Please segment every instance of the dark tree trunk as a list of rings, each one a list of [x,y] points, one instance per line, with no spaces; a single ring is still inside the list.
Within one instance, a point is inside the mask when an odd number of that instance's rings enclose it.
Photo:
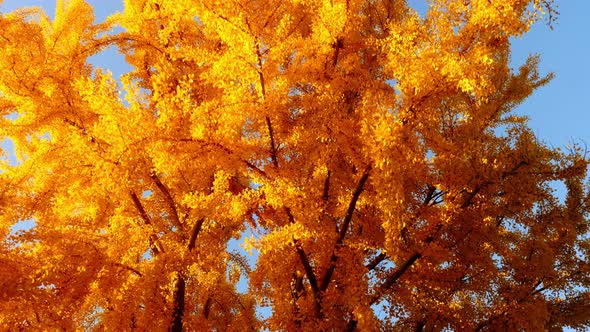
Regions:
[[[185,281],[182,275],[178,272],[178,277],[175,286],[174,290],[173,305],[173,320],[171,325],[168,332],[182,332],[183,328],[183,320],[185,301]]]

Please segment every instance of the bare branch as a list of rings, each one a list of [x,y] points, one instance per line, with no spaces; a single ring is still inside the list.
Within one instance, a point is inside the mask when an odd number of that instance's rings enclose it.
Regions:
[[[295,323],[297,328],[301,328],[301,323],[300,310],[297,301],[300,297],[300,294],[304,291],[303,284],[303,276],[298,273],[300,271],[295,271],[293,277],[291,284],[291,294],[293,301],[292,300],[293,305],[293,309],[295,318]]]
[[[211,299],[211,297],[209,296],[206,301],[203,308],[203,315],[205,319],[208,319],[212,302]]]
[[[341,245],[348,230],[358,199],[363,190],[372,168],[370,164],[365,170],[365,171],[358,183],[349,205],[346,216],[345,216],[342,227],[337,241],[337,245]]]
[[[201,146],[213,146],[221,150],[229,155],[235,155],[232,150],[217,142],[208,142],[204,140],[189,138],[183,138],[179,140],[182,142],[193,142],[201,144]],[[251,162],[247,160],[239,159],[239,161],[243,163],[257,173],[266,178],[269,176],[264,171],[257,166]]]
[[[323,193],[322,197],[323,201],[328,201],[329,197],[329,190],[331,173],[330,170],[328,170],[326,180],[325,178]]]
[[[352,332],[355,331],[358,324],[358,322],[353,316],[348,322],[346,326],[344,331],[348,332]]]
[[[138,197],[134,192],[130,190],[130,195],[133,202],[141,217],[145,224],[151,227],[153,232],[153,225],[149,216],[145,210]],[[158,238],[155,234],[151,233],[149,237],[150,248],[156,255],[164,251],[162,247],[157,243]]]
[[[276,146],[275,143],[273,129],[270,118],[266,115],[266,121],[271,143],[271,158],[274,165],[274,166],[278,168],[278,161],[276,152],[277,152]]]
[[[366,169],[359,182],[354,192],[348,208],[347,213],[344,219],[343,224],[340,230],[338,238],[334,247],[332,253],[329,266],[324,275],[320,289],[322,292],[326,290],[331,280],[333,274],[336,267],[336,263],[338,258],[336,254],[337,249],[341,246],[343,242],[347,232],[359,197],[363,190],[370,173],[371,169],[371,164]]]
[[[321,294],[316,277],[309,261],[303,249],[299,240],[294,239],[295,245],[296,250],[308,278],[312,290],[315,303],[314,305],[316,317],[320,318],[322,317],[321,306]]]
[[[185,292],[186,284],[184,278],[181,273],[177,273],[177,279],[174,287],[173,298],[173,311],[172,315],[173,319],[169,329],[170,332],[182,332],[183,328],[183,319],[185,308]]]
[[[266,178],[269,176],[262,170],[258,167],[252,163],[246,160],[242,161],[250,168],[260,175],[261,175]]]
[[[204,218],[200,218],[195,224],[191,231],[191,235],[189,240],[188,247],[189,251],[191,251],[195,248],[196,240],[202,228],[202,226],[204,222]]]
[[[366,265],[365,266],[369,271],[374,270],[380,263],[386,259],[387,259],[387,255],[383,253],[381,253],[377,256],[370,262]]]
[[[260,45],[258,41],[256,44],[256,50],[258,65],[257,71],[258,71],[261,88],[262,98],[264,100],[266,96],[266,92],[264,75],[262,70],[263,66],[262,58],[262,54],[260,50]],[[269,117],[267,114],[266,118],[266,122],[270,138],[271,148],[271,158],[274,166],[278,168],[277,148],[274,137],[273,128]]]
[[[370,302],[371,305],[376,303],[383,295],[385,291],[386,291],[390,288],[398,281],[400,277],[404,275],[407,270],[412,267],[415,262],[422,257],[421,253],[416,253],[409,257],[406,261],[400,268],[389,276],[381,285],[375,294],[371,297]]]
[[[171,220],[174,226],[178,228],[182,237],[184,237],[183,226],[179,218],[175,203],[173,198],[168,189],[161,181],[157,174],[153,173],[150,176],[160,191],[163,195],[165,201],[168,206],[168,209],[170,213]]]
[[[134,268],[120,263],[114,263],[115,266],[123,268],[131,272],[140,277],[142,277],[143,276],[141,272]]]
[[[137,195],[132,191],[130,191],[130,195],[135,206],[138,211],[139,212],[142,219],[146,225],[152,225],[151,220],[148,215],[140,201]]]
[[[321,294],[315,274],[307,256],[304,250],[300,241],[294,238],[293,240],[295,245],[296,251],[303,266],[310,284],[315,302],[314,306],[317,319],[322,317],[321,304]],[[294,217],[292,213],[288,207],[285,207],[285,211],[289,219],[289,223],[295,223]]]
[[[256,46],[256,51],[258,63],[258,68],[257,68],[259,76],[261,87],[261,92],[264,99],[266,95],[265,84],[264,76],[262,70],[263,65],[262,62],[262,53],[260,52],[260,48],[258,42]]]
[[[333,42],[332,46],[334,49],[334,53],[332,61],[332,67],[335,68],[337,64],[339,56],[340,50],[344,48],[344,42],[342,38],[343,37],[338,37],[334,43]]]

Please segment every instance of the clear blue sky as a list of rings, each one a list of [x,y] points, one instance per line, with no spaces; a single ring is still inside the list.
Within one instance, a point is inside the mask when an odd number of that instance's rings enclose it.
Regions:
[[[519,39],[514,40],[512,66],[515,67],[523,63],[529,53],[541,53],[541,68],[543,73],[554,72],[557,76],[549,85],[540,89],[522,105],[518,109],[518,113],[529,115],[531,119],[530,125],[538,136],[547,143],[555,147],[562,147],[573,141],[590,143],[590,131],[587,127],[590,123],[590,100],[586,94],[590,94],[590,63],[588,59],[590,52],[590,27],[587,22],[590,11],[590,0],[556,0],[560,14],[558,21],[553,30],[543,23],[536,24],[530,33]],[[0,7],[0,11],[5,12],[24,6],[42,6],[50,16],[54,14],[55,0],[5,0]],[[121,58],[111,49],[92,59],[93,63],[109,69],[116,75],[125,71],[125,67],[121,65]],[[122,0],[89,0],[95,7],[97,20],[102,20],[111,13],[122,9]],[[425,0],[408,0],[410,5],[422,12],[425,7]]]

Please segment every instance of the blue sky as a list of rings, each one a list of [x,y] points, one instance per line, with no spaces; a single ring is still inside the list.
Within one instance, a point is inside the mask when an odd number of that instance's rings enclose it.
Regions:
[[[536,25],[531,32],[522,39],[514,41],[513,58],[513,65],[523,63],[528,53],[541,53],[541,69],[542,73],[553,72],[557,75],[554,80],[546,86],[541,88],[520,107],[519,112],[531,116],[530,124],[538,136],[549,144],[555,146],[564,146],[572,141],[584,142],[590,145],[590,131],[588,127],[590,120],[590,100],[588,96],[590,92],[590,64],[589,60],[590,46],[590,38],[587,15],[590,10],[590,1],[584,0],[560,0],[559,4],[560,18],[552,31],[542,23]]]

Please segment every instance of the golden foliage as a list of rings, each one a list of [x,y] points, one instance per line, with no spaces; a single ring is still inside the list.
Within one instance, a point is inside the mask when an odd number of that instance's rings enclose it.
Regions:
[[[516,72],[508,67],[511,37],[522,35],[547,12],[551,21],[555,12],[551,1],[433,0],[422,18],[403,0],[298,0],[264,1],[126,0],[124,11],[96,24],[91,6],[82,0],[59,0],[54,20],[36,9],[24,9],[0,16],[0,136],[13,142],[18,163],[2,162],[0,170],[0,327],[4,330],[261,330],[429,330],[438,331],[555,330],[567,325],[581,329],[590,325],[588,212],[590,197],[584,182],[587,165],[582,150],[560,151],[540,143],[514,108],[552,77],[538,74],[538,57],[532,57]],[[111,46],[117,47],[133,70],[119,78],[88,64],[88,58]],[[253,258],[244,257],[227,243],[240,237]],[[568,188],[564,202],[551,187],[558,180]],[[273,314],[259,316],[267,306]]]

